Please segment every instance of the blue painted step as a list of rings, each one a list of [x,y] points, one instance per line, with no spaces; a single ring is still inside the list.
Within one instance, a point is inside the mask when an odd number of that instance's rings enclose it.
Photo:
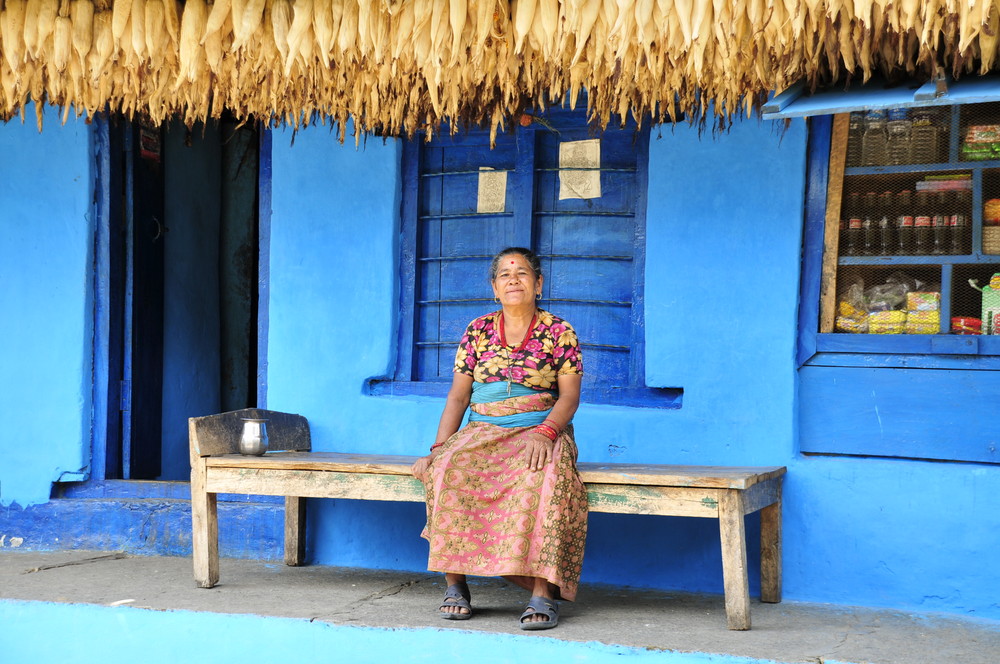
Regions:
[[[191,520],[189,484],[181,482],[109,481],[78,484],[58,485],[49,502],[24,508],[14,505],[3,508],[3,518],[0,522],[0,547],[37,551],[70,550],[76,549],[122,551],[130,554],[147,555],[191,556]],[[222,557],[270,560],[278,560],[283,558],[283,502],[279,497],[219,495],[220,553]]]

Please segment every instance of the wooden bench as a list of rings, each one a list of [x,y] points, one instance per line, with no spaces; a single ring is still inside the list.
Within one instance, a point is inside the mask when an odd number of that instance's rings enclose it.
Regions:
[[[305,498],[324,498],[424,502],[423,484],[411,476],[409,469],[417,457],[311,452],[308,422],[301,416],[256,408],[189,419],[194,576],[199,587],[211,588],[219,581],[217,495],[221,493],[285,496],[284,560],[289,566],[303,565],[305,556]],[[781,602],[781,488],[785,467],[716,467],[579,463],[579,471],[588,489],[591,512],[599,512],[716,518],[720,526],[726,611],[729,630],[750,629],[750,606],[744,520],[745,515],[761,510],[761,602]],[[258,457],[236,454],[243,418],[268,418],[269,453]]]

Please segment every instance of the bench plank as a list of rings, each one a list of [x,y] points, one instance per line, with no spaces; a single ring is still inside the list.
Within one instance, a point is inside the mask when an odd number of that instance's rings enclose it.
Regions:
[[[246,493],[257,495],[294,496],[320,498],[423,502],[425,498],[423,486],[418,480],[410,476],[330,471],[290,470],[271,468],[225,467],[211,466],[208,471],[208,490],[214,493]],[[587,483],[590,512],[682,516],[717,518],[719,490],[706,488],[698,492],[688,488],[639,486]]]
[[[782,476],[787,470],[783,467],[734,467],[663,465],[654,464],[642,465],[585,463],[578,463],[578,469],[585,482],[597,482],[615,484],[697,487],[731,489],[746,489],[760,482]]]
[[[758,467],[750,468],[707,466],[647,465],[611,465],[595,463],[578,463],[578,470],[585,483],[737,489],[746,489],[784,474],[785,467]],[[327,452],[270,452],[261,457],[250,457],[234,454],[213,457],[207,460],[209,467],[290,469],[398,475],[410,475],[410,468],[418,457],[403,455],[374,455]]]
[[[259,457],[247,456],[236,454],[226,454],[209,458],[207,462],[209,467],[285,469],[314,471],[345,472],[355,474],[410,475],[410,467],[419,458],[415,456],[350,454],[329,452],[269,452]]]
[[[742,492],[744,514],[750,514],[759,510],[780,500],[780,482],[773,480],[769,480],[764,482],[755,484],[748,489]]]
[[[718,518],[718,490],[710,489],[695,491],[687,488],[667,487],[635,486],[616,484],[600,484],[587,482],[589,505],[590,512]]]
[[[299,469],[290,470],[269,468],[234,468],[209,466],[208,471],[208,486],[210,491],[225,493],[323,498],[357,499],[362,500],[424,502],[425,498],[422,482],[411,476],[386,475],[330,471],[319,472]]]

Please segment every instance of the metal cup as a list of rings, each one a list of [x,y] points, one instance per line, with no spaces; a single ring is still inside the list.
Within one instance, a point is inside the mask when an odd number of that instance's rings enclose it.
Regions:
[[[267,419],[243,418],[244,423],[241,437],[239,443],[239,452],[244,455],[261,456],[268,450],[268,437],[266,429],[266,425]]]

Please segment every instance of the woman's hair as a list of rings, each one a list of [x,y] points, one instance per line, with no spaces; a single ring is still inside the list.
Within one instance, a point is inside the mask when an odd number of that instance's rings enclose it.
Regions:
[[[502,250],[495,255],[491,262],[489,270],[489,282],[495,281],[501,259],[506,255],[515,254],[519,254],[523,256],[529,264],[537,278],[542,276],[542,272],[540,260],[536,254],[529,249],[521,247],[509,247]]]

